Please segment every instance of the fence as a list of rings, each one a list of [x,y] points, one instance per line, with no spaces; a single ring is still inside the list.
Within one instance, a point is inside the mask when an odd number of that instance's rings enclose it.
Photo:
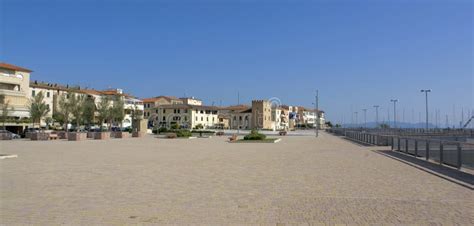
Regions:
[[[439,133],[438,136],[431,134],[425,134],[418,136],[410,136],[390,135],[375,133],[371,130],[366,131],[347,129],[328,129],[327,131],[336,135],[342,136],[355,141],[380,146],[391,146],[391,150],[402,152],[418,158],[419,157],[426,159],[428,161],[433,161],[438,163],[458,168],[459,169],[463,167],[465,168],[474,169],[474,143],[470,142],[466,142],[466,140],[471,139],[463,133],[464,136],[458,137],[452,135],[454,134]]]
[[[474,143],[450,141],[408,137],[393,137],[392,150],[403,152],[412,156],[425,158],[428,161],[433,161],[438,163],[455,167],[459,169],[462,167],[474,169]]]

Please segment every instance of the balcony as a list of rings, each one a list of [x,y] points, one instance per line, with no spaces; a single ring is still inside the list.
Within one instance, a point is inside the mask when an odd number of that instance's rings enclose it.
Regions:
[[[11,96],[26,97],[26,93],[25,92],[12,90],[6,89],[0,89],[0,95]]]

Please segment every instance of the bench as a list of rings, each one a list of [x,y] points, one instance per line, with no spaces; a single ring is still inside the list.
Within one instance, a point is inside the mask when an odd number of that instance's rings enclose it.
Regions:
[[[232,142],[237,140],[237,135],[235,134],[233,135],[231,136],[233,137],[229,137],[229,141]]]
[[[57,140],[58,139],[58,135],[56,134],[50,134],[49,136],[49,140]]]

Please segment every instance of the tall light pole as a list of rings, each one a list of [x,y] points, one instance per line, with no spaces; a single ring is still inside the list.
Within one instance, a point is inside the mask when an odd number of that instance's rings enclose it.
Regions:
[[[367,122],[366,115],[367,109],[362,109],[362,110],[364,113],[364,127],[367,128]]]
[[[393,102],[394,106],[394,128],[396,128],[396,104],[398,101],[398,99],[392,99],[389,101]]]
[[[376,121],[375,119],[376,123],[376,127],[378,127],[378,108],[381,106],[377,105],[372,106],[376,109]]]
[[[428,93],[431,92],[431,89],[423,89],[421,90],[422,94],[424,91],[425,95],[426,111],[426,124],[425,128],[428,129],[429,125],[427,124],[429,124],[428,117],[429,119],[428,106]]]

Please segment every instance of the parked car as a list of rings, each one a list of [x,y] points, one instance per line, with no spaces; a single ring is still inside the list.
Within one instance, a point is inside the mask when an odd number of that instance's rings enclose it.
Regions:
[[[7,134],[7,136],[9,136],[13,139],[19,139],[22,137],[19,135],[6,130],[0,130],[0,133],[3,134]]]

